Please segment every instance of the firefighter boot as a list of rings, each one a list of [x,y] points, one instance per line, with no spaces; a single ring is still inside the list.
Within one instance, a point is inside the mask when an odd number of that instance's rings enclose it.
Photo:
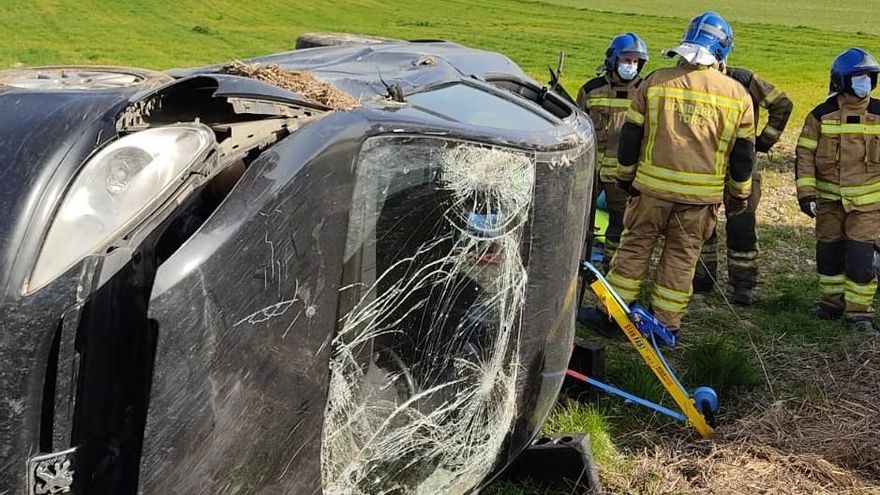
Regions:
[[[861,332],[877,330],[877,327],[871,314],[846,314],[845,321],[849,329],[857,332]]]
[[[830,306],[825,304],[819,304],[812,312],[813,316],[822,320],[835,320],[840,319],[843,315],[843,308]]]
[[[622,333],[614,322],[611,321],[610,317],[596,307],[582,307],[578,310],[577,321],[584,326],[602,336],[609,338],[618,338],[622,337]]]
[[[748,306],[754,304],[756,295],[756,289],[753,287],[746,287],[741,286],[733,288],[734,292],[733,298],[736,303],[744,306]]]

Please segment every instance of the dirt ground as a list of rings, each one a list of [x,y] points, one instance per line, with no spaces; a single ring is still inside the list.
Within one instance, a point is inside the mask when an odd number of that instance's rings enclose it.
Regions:
[[[674,440],[650,450],[632,453],[631,461],[617,472],[606,470],[603,475],[608,493],[687,494],[880,494],[880,405],[877,396],[880,373],[880,343],[875,339],[854,353],[846,353],[831,359],[792,363],[799,376],[790,378],[811,381],[814,385],[808,398],[788,394],[772,402],[758,403],[754,410],[735,422],[720,429],[713,440],[696,441],[692,438]]]

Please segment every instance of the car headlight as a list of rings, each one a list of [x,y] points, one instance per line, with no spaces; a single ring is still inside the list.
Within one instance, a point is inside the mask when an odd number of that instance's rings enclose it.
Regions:
[[[211,129],[201,123],[173,125],[146,130],[126,136],[112,143],[93,156],[83,167],[67,192],[55,216],[44,242],[37,262],[25,288],[26,294],[42,287],[88,255],[99,253],[129,229],[135,226],[165,201],[185,181],[194,165],[200,164],[215,147],[216,140]]]

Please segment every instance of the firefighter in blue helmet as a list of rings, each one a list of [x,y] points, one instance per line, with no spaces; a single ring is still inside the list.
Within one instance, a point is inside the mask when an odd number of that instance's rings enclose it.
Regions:
[[[599,167],[599,184],[600,192],[604,191],[609,215],[609,223],[606,231],[604,257],[602,264],[606,270],[618,246],[623,227],[623,216],[626,205],[626,194],[617,185],[616,181],[618,140],[632,96],[642,81],[640,74],[649,57],[647,46],[643,40],[634,33],[624,33],[613,38],[606,51],[604,63],[597,68],[597,77],[589,80],[580,89],[577,96],[577,103],[594,121],[597,140],[597,160]]]
[[[863,330],[876,328],[872,305],[877,286],[877,276],[873,269],[874,244],[880,236],[880,100],[871,98],[870,93],[876,87],[880,64],[867,52],[858,48],[849,48],[833,61],[830,78],[831,95],[808,114],[796,148],[796,181],[798,202],[803,213],[816,219],[817,263],[821,300],[814,314],[823,319],[845,318],[852,329]]]
[[[755,126],[752,99],[742,85],[721,72],[733,44],[733,33],[728,23],[716,13],[708,12],[693,19],[678,46],[666,54],[678,57],[677,66],[656,70],[642,82],[633,97],[619,139],[617,179],[622,189],[629,194],[620,246],[613,258],[607,280],[627,304],[634,300],[647,273],[656,244],[661,237],[665,238],[651,298],[652,312],[670,331],[678,330],[692,294],[692,278],[702,245],[714,231],[720,206],[723,202],[731,215],[746,210],[755,158]],[[577,320],[605,334],[610,326],[604,308],[581,308]]]

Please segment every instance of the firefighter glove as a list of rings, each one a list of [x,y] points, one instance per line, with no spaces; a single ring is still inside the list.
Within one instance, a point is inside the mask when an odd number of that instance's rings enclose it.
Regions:
[[[756,138],[755,147],[755,152],[767,153],[776,142],[772,139],[763,134],[761,134]]]
[[[799,205],[802,212],[811,218],[815,218],[817,214],[817,208],[818,206],[816,197],[806,197],[798,200]]]
[[[745,212],[748,207],[748,198],[736,198],[728,194],[724,194],[724,203],[727,216],[734,216]]]

